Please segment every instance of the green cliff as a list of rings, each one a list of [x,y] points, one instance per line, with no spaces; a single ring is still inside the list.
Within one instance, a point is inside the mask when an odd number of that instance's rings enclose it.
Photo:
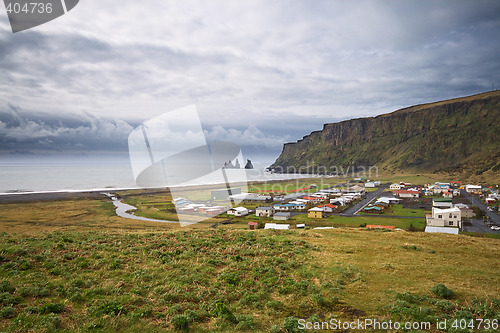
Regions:
[[[354,119],[335,123],[325,124],[321,131],[315,131],[294,143],[286,143],[281,154],[271,167],[280,172],[292,172],[297,170],[303,172],[333,173],[344,170],[348,167],[366,168],[370,166],[377,166],[381,171],[394,172],[400,171],[417,172],[446,172],[452,174],[489,174],[496,175],[500,174],[500,91],[491,91],[483,94],[409,107],[387,114],[374,117]]]

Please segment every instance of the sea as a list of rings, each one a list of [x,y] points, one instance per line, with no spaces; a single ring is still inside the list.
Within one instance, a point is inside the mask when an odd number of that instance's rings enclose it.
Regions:
[[[90,191],[137,188],[130,163],[67,163],[0,163],[0,194],[52,192],[79,191]],[[255,169],[248,173],[248,181],[278,180],[308,178],[313,178],[318,176],[305,174],[278,174],[265,171],[265,165],[257,165]]]

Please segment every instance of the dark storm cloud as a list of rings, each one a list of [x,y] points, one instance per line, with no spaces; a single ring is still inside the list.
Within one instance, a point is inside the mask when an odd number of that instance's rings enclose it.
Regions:
[[[5,19],[0,21],[0,106],[16,105],[18,117],[25,120],[14,126],[13,118],[6,133],[7,122],[0,123],[0,136],[21,151],[32,151],[29,144],[57,149],[100,149],[97,141],[78,139],[76,135],[88,135],[102,126],[108,126],[115,138],[125,135],[125,123],[139,123],[167,111],[193,103],[197,105],[207,135],[212,139],[229,139],[247,147],[260,147],[271,154],[278,154],[284,141],[294,141],[329,122],[390,112],[402,107],[483,92],[490,89],[494,81],[500,87],[500,45],[497,41],[500,31],[500,1],[461,1],[284,1],[162,1],[146,5],[132,1],[110,0],[105,2],[84,1],[63,19],[15,35],[9,32]],[[92,115],[95,123],[81,123],[81,118],[70,114]],[[108,136],[109,147],[124,149],[123,144]],[[53,116],[49,119],[38,118],[29,122],[34,111]],[[121,123],[102,119],[121,119]]]
[[[127,139],[133,127],[124,121],[114,121],[106,119],[101,119],[91,115],[84,117],[79,117],[72,115],[62,117],[48,114],[22,112],[18,107],[8,104],[9,111],[0,110],[0,151],[5,154],[20,155],[53,152],[112,151],[119,152],[127,151]]]

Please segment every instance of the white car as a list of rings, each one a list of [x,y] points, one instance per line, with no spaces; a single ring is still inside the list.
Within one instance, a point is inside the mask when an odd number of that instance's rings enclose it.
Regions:
[[[497,231],[500,230],[500,227],[496,226],[491,226],[490,228],[493,230]]]

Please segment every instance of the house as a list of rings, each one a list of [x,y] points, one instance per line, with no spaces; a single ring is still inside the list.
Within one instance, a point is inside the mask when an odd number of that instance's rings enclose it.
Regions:
[[[475,214],[474,213],[474,212],[468,205],[460,203],[456,204],[455,203],[454,207],[459,208],[461,212],[461,215],[462,219],[466,219],[473,218]]]
[[[311,197],[320,198],[324,200],[328,199],[329,197],[330,196],[326,193],[321,192],[317,192],[309,196]]]
[[[323,193],[325,193],[330,195],[337,194],[341,193],[341,191],[335,188],[332,188],[328,189],[323,189],[318,192]]]
[[[460,187],[462,182],[460,181],[452,181],[450,182],[452,187]]]
[[[442,209],[434,207],[432,209],[432,214],[427,214],[426,219],[426,223],[427,227],[451,228],[455,228],[457,230],[450,233],[458,233],[458,231],[461,226],[461,210],[455,207],[451,208]]]
[[[387,203],[391,205],[394,204],[398,204],[402,199],[391,197],[379,197],[381,198],[377,199],[377,202],[383,202]]]
[[[369,182],[365,183],[365,188],[375,188],[376,186],[374,182]]]
[[[292,208],[295,210],[302,210],[306,209],[306,204],[304,202],[298,201],[293,201],[289,202],[289,204],[293,204],[294,207]]]
[[[446,192],[450,189],[450,185],[451,184],[447,183],[436,182],[433,186],[433,193],[436,194],[440,194],[444,192]]]
[[[389,204],[385,202],[379,201],[375,202],[372,206],[374,206],[382,208],[384,211],[384,209],[389,207]]]
[[[327,204],[325,205],[321,205],[317,207],[322,208],[325,213],[332,213],[337,207],[335,205],[331,204]]]
[[[342,193],[345,193],[358,194],[360,197],[365,195],[366,191],[365,192],[365,187],[360,185],[354,185],[342,190]]]
[[[275,212],[274,207],[270,206],[266,206],[264,207],[260,207],[256,208],[256,216],[259,217],[271,217],[273,216]]]
[[[420,192],[416,190],[395,190],[394,189],[393,194],[398,196],[402,198],[415,198],[420,197]]]
[[[432,204],[433,207],[440,208],[451,208],[453,207],[452,200],[451,198],[434,198]]]
[[[289,229],[290,224],[284,224],[270,223],[266,223],[264,229],[270,229],[285,230]]]
[[[253,230],[258,228],[258,223],[256,222],[248,222],[248,229]]]
[[[273,217],[274,220],[286,220],[290,219],[291,214],[288,212],[278,212],[274,214]]]
[[[482,194],[482,187],[479,185],[466,185],[465,189],[467,193],[472,194]]]
[[[459,189],[453,189],[453,196],[460,196],[461,193]]]
[[[275,204],[274,206],[275,210],[280,211],[292,211],[294,209],[295,205],[292,203],[287,203],[285,204]]]
[[[308,197],[304,197],[303,199],[313,203],[316,204],[317,204],[321,203],[325,201],[325,199],[321,197],[314,197],[310,196]]]
[[[496,201],[497,200],[491,197],[489,197],[485,199],[485,201],[487,205],[494,204]]]
[[[401,185],[397,183],[394,183],[390,185],[390,190],[401,190],[404,186]]]
[[[374,214],[382,214],[383,210],[381,207],[375,206],[368,206],[363,209],[364,212]]]
[[[228,215],[241,216],[245,216],[249,214],[249,212],[247,208],[243,207],[236,207],[228,210],[227,213]]]
[[[324,212],[323,208],[315,207],[308,210],[308,217],[311,218],[323,218],[324,216]]]

